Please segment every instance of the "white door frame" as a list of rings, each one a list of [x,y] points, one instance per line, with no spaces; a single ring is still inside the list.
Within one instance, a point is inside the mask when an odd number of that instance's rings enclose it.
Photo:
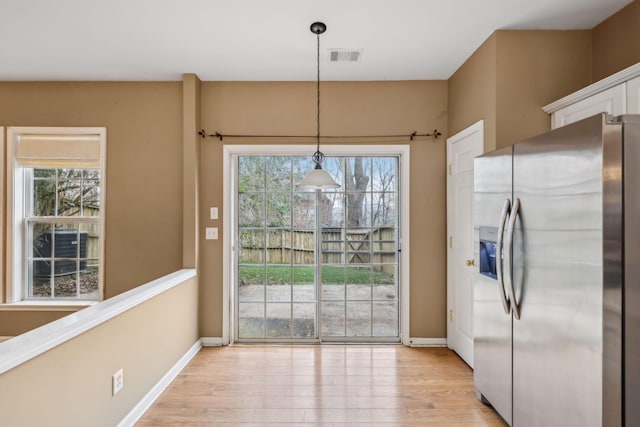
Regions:
[[[233,324],[234,318],[232,294],[234,279],[234,253],[235,242],[231,241],[234,234],[235,221],[233,209],[235,196],[235,185],[236,177],[233,172],[232,162],[235,155],[263,155],[267,156],[290,155],[306,155],[311,156],[314,147],[310,145],[267,145],[225,144],[223,148],[223,227],[222,231],[223,247],[223,331],[222,344],[226,345],[232,342],[237,338],[233,336]],[[322,149],[323,153],[328,156],[362,156],[363,152],[372,156],[399,156],[399,191],[401,195],[399,241],[399,248],[409,248],[410,224],[409,199],[410,191],[410,144],[378,145],[329,145],[323,144]],[[409,345],[410,332],[409,328],[410,324],[409,308],[410,280],[409,250],[401,250],[399,254],[399,275],[398,280],[400,292],[400,335],[402,344]]]
[[[447,139],[447,145],[446,149],[447,155],[447,264],[447,345],[459,353],[462,358],[473,368],[473,350],[469,354],[453,337],[454,328],[457,324],[457,319],[461,318],[461,314],[454,311],[457,286],[454,279],[454,274],[453,249],[456,244],[456,234],[453,207],[453,183],[451,178],[455,173],[455,159],[452,158],[452,148],[455,143],[462,143],[464,148],[480,156],[484,151],[484,121],[480,120],[472,125],[453,136]],[[474,253],[473,248],[467,259],[473,259]],[[479,137],[475,139],[467,139],[475,134]],[[473,320],[473,312],[467,313]],[[473,209],[473,198],[471,201],[471,209]],[[470,234],[473,236],[473,227]],[[470,301],[473,303],[473,297]],[[470,309],[473,310],[473,304]]]

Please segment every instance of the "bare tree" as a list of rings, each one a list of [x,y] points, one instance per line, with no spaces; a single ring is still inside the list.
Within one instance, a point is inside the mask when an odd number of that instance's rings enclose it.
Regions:
[[[365,170],[362,157],[353,157],[353,167],[349,158],[346,162],[346,187],[347,193],[346,197],[347,201],[347,227],[358,227],[366,225],[364,214],[366,210],[364,208],[365,192],[370,179]]]
[[[34,215],[39,216],[70,216],[87,215],[80,210],[84,209],[99,210],[99,172],[94,170],[66,169],[36,169],[34,188],[35,192],[34,199]]]
[[[374,187],[375,196],[373,202],[374,206],[373,215],[373,225],[388,225],[394,222],[395,197],[397,194],[395,187],[395,173],[396,169],[395,162],[390,161],[391,159],[379,159],[373,163],[373,173],[378,174],[374,181],[376,189]]]

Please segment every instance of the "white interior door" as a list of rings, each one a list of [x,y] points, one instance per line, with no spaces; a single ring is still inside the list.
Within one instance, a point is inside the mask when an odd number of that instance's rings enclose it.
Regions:
[[[473,175],[474,157],[482,154],[484,145],[484,122],[480,121],[451,137],[447,141],[447,224],[448,230],[447,273],[447,340],[448,346],[459,354],[469,365],[473,368],[473,293],[472,276],[474,265],[473,234],[473,204],[474,190]]]

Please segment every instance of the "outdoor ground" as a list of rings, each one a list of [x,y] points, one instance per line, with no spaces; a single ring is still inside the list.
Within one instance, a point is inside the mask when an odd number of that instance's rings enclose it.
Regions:
[[[316,306],[314,285],[239,285],[239,338],[312,338],[316,336],[315,332]],[[373,285],[345,284],[324,284],[322,288],[322,336],[363,337],[394,337],[398,335],[398,317],[395,285]],[[265,297],[267,312],[265,317]]]
[[[79,298],[83,299],[92,300],[97,299],[98,291],[98,274],[97,269],[93,272],[82,272],[80,276],[81,277],[80,286],[80,294]],[[55,276],[54,279],[55,297],[77,297],[76,286],[76,275],[74,274]],[[34,279],[33,292],[33,297],[51,297],[51,286],[49,277],[38,277]]]

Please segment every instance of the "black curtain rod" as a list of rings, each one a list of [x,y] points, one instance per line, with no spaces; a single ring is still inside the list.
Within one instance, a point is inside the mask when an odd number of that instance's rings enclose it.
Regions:
[[[378,138],[407,138],[412,141],[417,137],[433,137],[436,139],[443,134],[436,129],[434,129],[432,133],[420,134],[414,131],[412,134],[392,135],[359,135],[337,136],[321,136],[320,139],[355,139]],[[210,137],[218,138],[221,142],[225,138],[270,138],[285,139],[289,138],[306,139],[316,139],[317,135],[251,135],[229,134],[224,134],[217,132],[213,134],[207,134],[205,130],[203,129],[198,132],[201,138]]]

